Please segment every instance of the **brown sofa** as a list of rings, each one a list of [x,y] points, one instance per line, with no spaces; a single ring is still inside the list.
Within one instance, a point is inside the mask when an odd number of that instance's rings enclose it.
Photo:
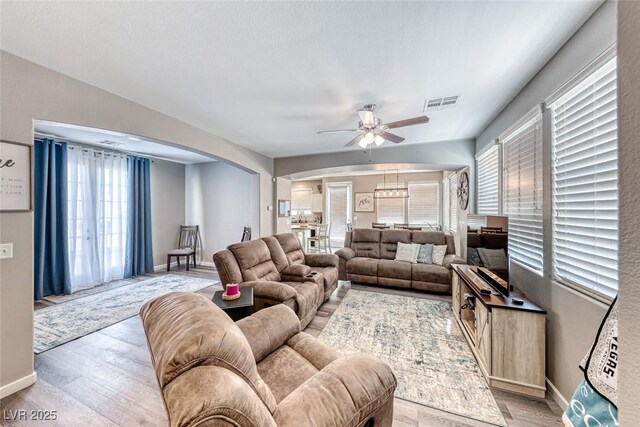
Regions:
[[[206,297],[192,293],[178,292],[163,295],[144,304],[140,312],[157,378],[171,426],[244,427],[306,426],[337,427],[392,426],[393,396],[397,383],[391,369],[377,358],[366,355],[342,356],[315,338],[300,331],[300,323],[295,313],[283,304],[263,310],[235,323]]]
[[[467,264],[464,259],[456,256],[453,235],[437,231],[419,231],[399,230],[356,229],[346,233],[345,246],[336,253],[339,257],[339,280],[348,280],[360,283],[422,290],[448,294],[451,293],[451,265],[455,263],[460,264]],[[398,242],[441,245],[447,245],[447,253],[444,259],[443,266],[431,264],[412,263],[394,260]]]
[[[337,287],[338,273],[338,256],[331,254],[305,254],[297,237],[292,233],[285,233],[254,240],[230,245],[227,249],[214,254],[213,259],[224,287],[229,283],[239,283],[241,288],[253,287],[254,293],[254,311],[277,304],[285,304],[297,313],[303,328],[311,321],[320,305],[326,300]]]

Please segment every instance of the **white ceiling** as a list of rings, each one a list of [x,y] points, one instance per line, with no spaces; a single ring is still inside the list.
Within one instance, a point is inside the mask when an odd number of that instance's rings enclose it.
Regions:
[[[106,149],[138,154],[185,164],[202,163],[216,161],[214,158],[152,139],[140,136],[74,125],[42,121],[35,121],[34,128],[37,134],[52,137],[69,142],[78,142],[99,147]],[[105,141],[112,142],[105,145]]]
[[[264,154],[275,157],[342,150],[350,134],[316,136],[317,130],[351,128],[357,125],[356,109],[367,103],[378,103],[378,115],[389,122],[421,114],[425,98],[454,94],[463,94],[456,109],[430,112],[430,124],[397,130],[407,144],[475,137],[551,57],[603,1],[584,1],[271,2],[1,2],[1,48],[7,51],[162,112]]]

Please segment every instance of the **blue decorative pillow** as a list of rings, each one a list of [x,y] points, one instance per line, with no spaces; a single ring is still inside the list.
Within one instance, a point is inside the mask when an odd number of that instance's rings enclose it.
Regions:
[[[418,254],[417,263],[432,264],[432,256],[434,244],[423,244],[421,246]]]
[[[470,265],[483,266],[483,263],[479,255],[478,250],[477,248],[472,248],[468,247],[467,250],[467,261]]]

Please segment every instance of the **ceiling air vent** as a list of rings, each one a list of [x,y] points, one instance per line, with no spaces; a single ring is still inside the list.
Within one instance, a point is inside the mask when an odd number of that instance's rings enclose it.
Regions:
[[[451,95],[453,96],[439,97],[429,98],[425,100],[423,112],[440,110],[454,108],[456,105],[461,95]]]

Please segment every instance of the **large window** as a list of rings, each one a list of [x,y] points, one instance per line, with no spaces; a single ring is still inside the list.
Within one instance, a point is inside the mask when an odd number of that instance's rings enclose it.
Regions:
[[[416,225],[436,227],[439,222],[439,182],[414,182],[409,184],[408,215],[408,222],[412,225]]]
[[[444,230],[446,231],[457,232],[458,215],[457,217],[458,210],[457,193],[457,173],[454,172],[447,176],[443,181],[443,220],[442,225]]]
[[[615,57],[586,77],[550,105],[552,122],[553,194],[553,233],[554,277],[559,281],[584,287],[599,294],[614,296],[618,288],[618,203],[617,180],[617,107],[616,62]]]
[[[405,207],[407,198],[378,198],[376,200],[377,222],[390,224],[399,223],[405,223]],[[377,185],[377,189],[394,189],[400,187],[404,187],[404,183],[385,184],[387,185],[381,183]]]
[[[478,189],[477,196],[478,204],[477,213],[485,215],[497,215],[500,213],[499,192],[499,146],[495,145],[477,158]]]
[[[536,108],[507,130],[499,139],[503,146],[503,211],[509,218],[508,243],[510,259],[525,265],[539,274],[543,274],[543,237],[542,192],[542,118],[540,108]]]

